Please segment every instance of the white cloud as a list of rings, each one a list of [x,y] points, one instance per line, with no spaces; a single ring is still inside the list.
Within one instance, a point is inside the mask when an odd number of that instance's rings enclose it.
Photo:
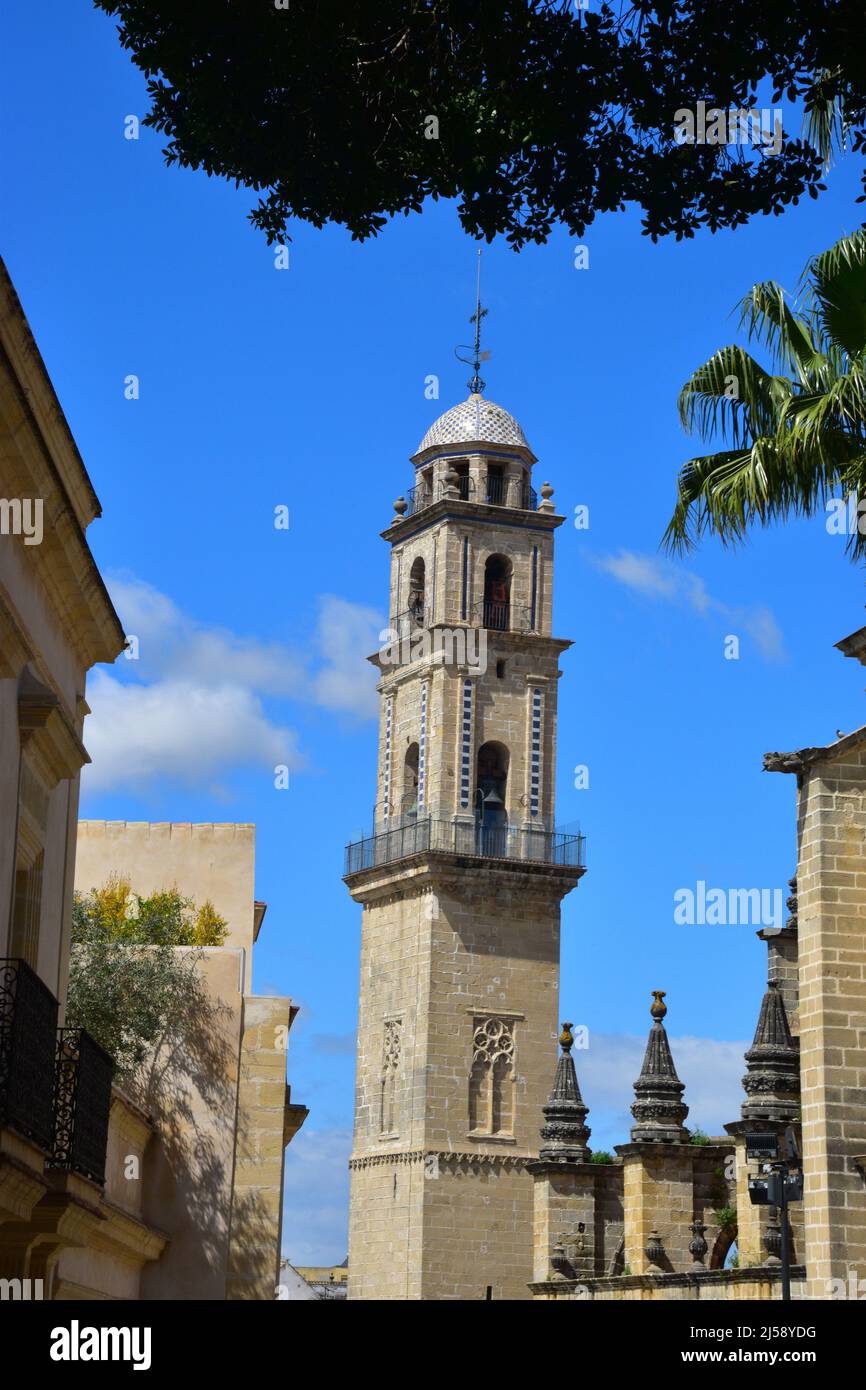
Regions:
[[[148,685],[124,684],[107,672],[96,671],[87,694],[93,712],[86,725],[86,742],[93,763],[86,771],[86,789],[91,792],[168,777],[182,781],[198,781],[247,763],[271,768],[281,763],[293,769],[301,765],[294,732],[269,721],[255,692],[238,684],[209,685],[188,679],[167,678]]]
[[[374,717],[379,707],[375,687],[377,672],[365,659],[380,647],[379,635],[383,627],[381,618],[373,609],[357,605],[335,596],[325,596],[320,603],[318,638],[319,650],[326,663],[315,677],[314,688],[318,703],[329,709]]]
[[[584,1103],[591,1108],[588,1122],[593,1131],[591,1147],[610,1147],[615,1143],[627,1142],[632,1121],[629,1108],[634,1099],[633,1085],[639,1074],[646,1045],[646,1038],[620,1034],[590,1034],[588,1049],[573,1052]],[[722,1041],[685,1035],[669,1039],[678,1076],[685,1085],[684,1099],[690,1110],[686,1123],[689,1129],[699,1128],[710,1135],[724,1135],[723,1125],[740,1117],[740,1107],[745,1096],[740,1082],[745,1070],[744,1053],[749,1044],[744,1041]]]
[[[170,597],[138,578],[123,576],[108,581],[111,593],[129,638],[135,638],[136,660],[121,656],[111,671],[97,671],[87,687],[91,713],[86,725],[86,741],[93,763],[85,770],[84,787],[89,792],[142,785],[160,778],[195,784],[247,765],[272,770],[280,764],[294,770],[303,765],[296,734],[266,708],[264,701],[292,698],[364,719],[376,714],[375,671],[363,658],[376,649],[381,620],[372,610],[331,595],[323,597],[309,652],[302,653],[282,643],[244,636],[220,626],[207,627],[182,611]]]
[[[701,616],[716,615],[724,619],[735,634],[738,626],[750,637],[765,660],[775,662],[785,659],[783,634],[771,610],[764,605],[738,606],[730,605],[711,596],[701,578],[657,557],[621,550],[618,554],[597,557],[594,561],[596,566],[633,590],[650,598],[679,603],[688,607]]]

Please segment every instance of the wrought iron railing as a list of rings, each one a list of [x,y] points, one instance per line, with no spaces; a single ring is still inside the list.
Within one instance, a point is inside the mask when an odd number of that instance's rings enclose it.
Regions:
[[[431,490],[425,485],[419,484],[408,490],[406,495],[407,505],[405,516],[409,517],[418,513],[432,505],[433,497]]]
[[[505,602],[501,602],[484,599],[474,604],[470,610],[472,623],[488,630],[528,632],[532,631],[532,612],[530,608]]]
[[[422,602],[392,617],[390,627],[401,635],[406,632],[424,627],[425,606]]]
[[[105,1179],[105,1165],[114,1063],[109,1054],[83,1028],[63,1028],[57,1034],[57,1054],[55,1088],[55,1127],[53,1152],[48,1166],[73,1171],[101,1185]]]
[[[504,505],[507,497],[507,481],[502,474],[488,474],[486,480],[486,503],[493,505]]]
[[[451,485],[441,477],[434,488],[426,484],[418,484],[407,492],[405,498],[407,505],[402,517],[410,517],[432,506],[434,502],[450,497]],[[506,477],[498,475],[488,475],[483,486],[483,499],[488,505],[509,506],[509,482]],[[538,503],[537,492],[527,483],[521,483],[514,506],[523,510],[536,510]],[[459,499],[466,501],[476,501],[475,481],[468,475],[460,475],[457,486]]]
[[[460,500],[469,501],[474,500],[475,486],[473,479],[467,474],[459,474],[458,479],[458,495]],[[437,496],[439,500],[449,497],[450,485],[442,478],[438,483]]]
[[[483,859],[518,861],[562,866],[581,869],[585,867],[585,839],[582,835],[513,826],[487,827],[475,822],[456,822],[428,816],[402,821],[393,828],[382,829],[349,844],[346,849],[344,872],[347,876],[423,852],[439,852]]]
[[[54,1109],[55,1051],[57,1032],[58,1002],[37,974],[21,959],[0,957],[0,1124],[14,1129],[47,1151],[51,1151],[54,1131]]]

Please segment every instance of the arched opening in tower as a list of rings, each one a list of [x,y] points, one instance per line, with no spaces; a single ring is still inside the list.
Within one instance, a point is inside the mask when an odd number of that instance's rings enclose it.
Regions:
[[[508,630],[510,625],[510,597],[512,570],[511,562],[504,556],[496,554],[489,556],[485,565],[483,626],[491,630]]]
[[[504,854],[508,819],[506,805],[506,797],[509,756],[508,749],[500,743],[491,741],[482,745],[478,752],[475,805],[481,843],[480,848],[482,854],[500,856]]]
[[[419,626],[423,625],[425,606],[425,563],[422,557],[417,557],[412,564],[410,572],[408,606],[411,621]]]
[[[416,819],[418,811],[419,755],[419,745],[416,741],[407,747],[404,760],[403,777],[403,788],[401,800],[401,817]]]

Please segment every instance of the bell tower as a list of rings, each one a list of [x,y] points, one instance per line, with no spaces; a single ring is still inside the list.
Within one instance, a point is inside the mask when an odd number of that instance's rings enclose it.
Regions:
[[[382,535],[390,549],[390,633],[373,660],[381,673],[378,775],[372,833],[347,848],[345,882],[363,908],[354,1138],[351,1166],[349,1297],[365,1299],[528,1299],[532,1268],[532,1179],[526,1167],[538,1154],[537,1116],[546,1099],[551,1041],[557,1037],[560,903],[584,872],[582,839],[554,829],[554,781],[559,655],[572,644],[551,633],[554,532],[561,524],[545,482],[539,502],[532,485],[533,453],[516,419],[484,397],[478,372],[481,307],[476,312],[476,361],[470,396],[435,420],[414,455],[415,486],[394,504],[395,517]]]

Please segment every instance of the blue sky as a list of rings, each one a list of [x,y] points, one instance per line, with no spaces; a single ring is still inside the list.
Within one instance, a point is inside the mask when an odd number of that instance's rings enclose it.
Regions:
[[[250,198],[202,175],[164,168],[158,136],[124,139],[124,117],[145,112],[144,83],[116,42],[112,23],[82,1],[19,4],[9,11],[1,83],[4,197],[0,246],[104,508],[89,537],[127,629],[141,636],[141,659],[94,675],[82,813],[94,818],[257,822],[257,894],[271,905],[254,962],[256,990],[290,994],[302,1008],[289,1045],[289,1081],[311,1116],[288,1152],[285,1251],[296,1263],[324,1263],[344,1257],[360,916],[340,880],[344,842],[368,822],[374,796],[375,698],[364,658],[386,613],[387,552],[379,534],[412,478],[408,459],[434,416],[466,395],[466,372],[452,352],[469,334],[475,254],[450,205],[433,205],[361,247],[339,230],[296,227],[287,271],[245,220]],[[651,989],[668,990],[669,1030],[693,1119],[711,1132],[738,1114],[743,1041],[752,1036],[766,960],[752,926],[679,926],[673,920],[673,893],[682,886],[783,887],[794,867],[794,784],[761,771],[762,752],[825,742],[862,724],[862,673],[832,645],[862,623],[862,580],[820,518],[759,534],[736,553],[709,542],[684,565],[666,562],[656,549],[673,504],[675,470],[694,451],[677,424],[676,393],[689,372],[737,332],[731,309],[753,282],[770,277],[793,289],[805,259],[860,223],[856,163],[833,169],[825,197],[730,233],[652,246],[633,212],[603,218],[585,235],[590,269],[574,269],[574,240],[560,229],[545,248],[484,250],[484,298],[489,308],[487,394],[519,418],[567,521],[558,534],[554,631],[573,640],[560,686],[558,820],[582,822],[590,871],[563,908],[563,1013],[589,1029],[590,1049],[576,1056],[597,1148],[627,1139],[629,1094],[648,1027]],[[275,763],[291,766],[289,790],[274,789]],[[724,637],[740,635],[740,660],[724,660]],[[588,531],[570,523],[578,503],[590,507]],[[574,789],[575,765],[590,767],[589,790]],[[440,377],[440,401],[424,399],[427,375]],[[140,399],[124,399],[124,378],[139,376]],[[273,528],[276,506],[289,507],[289,531]]]

